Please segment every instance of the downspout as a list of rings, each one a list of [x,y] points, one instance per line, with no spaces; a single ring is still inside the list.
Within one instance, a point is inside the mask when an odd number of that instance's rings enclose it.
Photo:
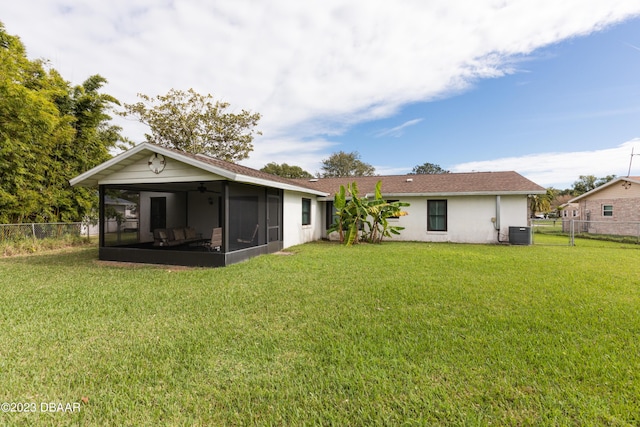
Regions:
[[[494,227],[497,231],[497,239],[498,243],[502,243],[500,239],[500,213],[501,209],[500,207],[501,199],[500,195],[496,195],[496,215],[493,222],[494,222]]]

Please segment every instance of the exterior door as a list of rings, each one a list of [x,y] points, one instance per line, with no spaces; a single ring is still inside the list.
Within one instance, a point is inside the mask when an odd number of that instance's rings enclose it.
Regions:
[[[150,197],[150,231],[152,232],[156,229],[161,229],[166,228],[166,197]]]

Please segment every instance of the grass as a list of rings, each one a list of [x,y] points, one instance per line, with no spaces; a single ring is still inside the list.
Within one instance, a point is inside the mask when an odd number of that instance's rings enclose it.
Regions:
[[[471,425],[636,425],[640,424],[640,280],[637,269],[638,251],[619,244],[610,247],[498,246],[412,243],[389,243],[346,248],[328,243],[317,243],[291,248],[292,256],[268,255],[222,269],[183,269],[168,267],[111,265],[97,262],[95,248],[68,249],[52,253],[0,259],[0,385],[0,402],[56,402],[83,402],[79,413],[0,413],[0,425]]]
[[[14,256],[18,255],[29,254],[63,248],[85,246],[95,245],[95,239],[74,235],[68,234],[58,238],[52,238],[36,239],[28,237],[23,237],[16,239],[0,240],[0,257]]]

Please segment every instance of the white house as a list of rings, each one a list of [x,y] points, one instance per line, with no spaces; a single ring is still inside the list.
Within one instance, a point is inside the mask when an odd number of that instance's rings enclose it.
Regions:
[[[333,206],[333,194],[339,191],[341,184],[347,188],[349,183],[356,182],[361,196],[366,194],[373,196],[377,182],[381,181],[381,189],[385,200],[406,202],[411,205],[403,209],[409,214],[389,221],[406,228],[393,240],[435,242],[485,243],[508,242],[510,227],[526,227],[528,223],[528,195],[545,194],[545,189],[514,172],[475,172],[469,173],[430,174],[334,178],[322,178],[306,180],[306,185],[330,195],[318,198],[326,213],[319,220],[322,227],[322,237],[327,237],[326,230],[332,222]]]
[[[203,155],[194,155],[148,143],[142,143],[71,180],[73,186],[98,187],[100,196],[100,225],[99,258],[105,260],[207,266],[222,266],[241,261],[260,254],[275,252],[291,246],[329,237],[326,231],[331,222],[333,195],[341,184],[357,181],[362,194],[372,193],[377,181],[381,180],[384,197],[390,200],[400,200],[412,204],[406,210],[410,214],[393,221],[406,228],[397,239],[440,242],[494,243],[508,240],[510,227],[526,226],[528,215],[528,195],[545,193],[543,188],[514,172],[491,172],[460,174],[385,176],[336,179],[291,180]],[[118,199],[137,214],[137,227],[113,230],[108,227],[112,209],[107,209],[108,201]],[[203,244],[211,240],[213,229],[221,230],[223,240],[212,249]]]

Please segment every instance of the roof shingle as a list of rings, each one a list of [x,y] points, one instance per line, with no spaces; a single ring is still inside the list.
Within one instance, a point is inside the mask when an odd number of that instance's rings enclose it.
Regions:
[[[544,188],[515,172],[511,171],[504,172],[482,172],[435,174],[399,175],[381,176],[299,179],[293,180],[310,188],[332,194],[338,192],[341,185],[347,186],[356,181],[360,195],[375,193],[376,182],[382,181],[381,189],[383,194],[413,194],[417,195],[468,194],[540,194],[546,192]]]

